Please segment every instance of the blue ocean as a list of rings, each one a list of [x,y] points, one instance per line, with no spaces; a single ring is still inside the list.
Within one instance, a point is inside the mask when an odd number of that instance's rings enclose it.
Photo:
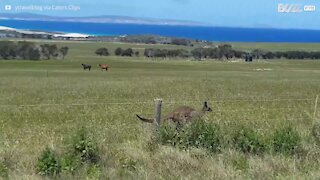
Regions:
[[[279,29],[257,28],[240,28],[218,27],[204,27],[182,26],[149,25],[123,24],[92,23],[61,22],[33,21],[11,20],[0,20],[0,26],[5,26],[20,29],[38,30],[47,31],[70,32],[81,33],[93,35],[143,35],[147,34],[186,38],[222,42],[320,42],[320,30],[301,30]]]

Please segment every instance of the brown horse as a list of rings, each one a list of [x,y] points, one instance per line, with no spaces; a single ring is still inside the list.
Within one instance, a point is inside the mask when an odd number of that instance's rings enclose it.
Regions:
[[[105,64],[99,64],[99,68],[100,66],[101,70],[105,70],[104,69],[107,71],[109,67],[109,65]]]

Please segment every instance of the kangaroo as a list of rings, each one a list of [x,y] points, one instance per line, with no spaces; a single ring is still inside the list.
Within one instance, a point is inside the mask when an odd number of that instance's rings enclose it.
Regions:
[[[199,119],[205,115],[205,113],[210,112],[212,111],[211,107],[208,106],[208,102],[206,101],[205,101],[201,110],[199,111],[187,106],[181,106],[176,109],[164,117],[161,121],[171,120],[176,123],[180,124],[184,124],[193,121],[191,120]],[[148,123],[154,123],[155,121],[155,119],[147,118],[142,117],[137,114],[136,116],[141,120]]]
[[[108,64],[99,64],[100,69],[101,67],[101,71],[103,71],[105,69],[107,72],[109,67],[110,68]]]

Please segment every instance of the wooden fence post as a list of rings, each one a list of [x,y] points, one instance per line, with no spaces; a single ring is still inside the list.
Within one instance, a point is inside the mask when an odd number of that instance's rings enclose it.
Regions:
[[[162,103],[162,99],[155,99],[155,118],[157,126],[160,126],[161,122],[161,113]]]
[[[317,123],[316,122],[317,115],[317,111],[318,105],[319,95],[317,95],[316,98],[314,108],[313,120],[313,124]]]

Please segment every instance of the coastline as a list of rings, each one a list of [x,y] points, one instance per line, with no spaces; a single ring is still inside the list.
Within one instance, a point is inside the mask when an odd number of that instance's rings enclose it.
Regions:
[[[99,23],[87,23],[39,21],[6,20],[0,22],[0,26],[11,27],[17,30],[25,32],[29,34],[43,34],[51,35],[56,34],[59,36],[67,34],[72,38],[79,37],[79,38],[88,37],[119,37],[124,35],[133,36],[159,36],[163,37],[189,39],[199,41],[224,42],[236,42],[269,43],[320,43],[320,30],[304,30],[290,29],[250,28],[209,27],[170,26],[150,25],[129,24]]]

